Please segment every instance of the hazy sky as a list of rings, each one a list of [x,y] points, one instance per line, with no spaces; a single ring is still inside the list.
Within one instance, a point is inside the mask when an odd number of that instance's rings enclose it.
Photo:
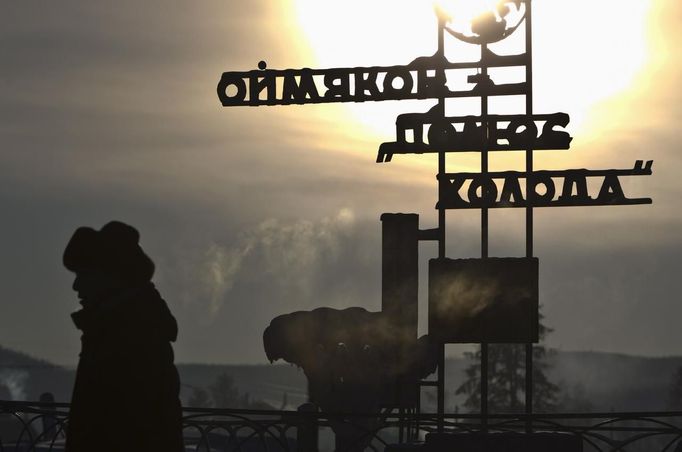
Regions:
[[[429,110],[430,101],[253,108],[221,108],[214,89],[223,70],[253,70],[262,58],[270,68],[404,64],[435,51],[435,23],[430,0],[374,0],[334,2],[325,0],[123,1],[116,2],[0,0],[0,203],[2,207],[0,271],[0,344],[60,363],[76,362],[80,338],[68,315],[79,307],[70,286],[74,277],[61,266],[62,249],[78,225],[98,227],[115,218],[138,227],[144,248],[157,264],[156,282],[179,322],[181,331],[175,350],[180,362],[264,362],[261,333],[275,315],[319,306],[380,308],[380,213],[419,212],[423,228],[435,227],[436,165],[431,157],[397,157],[391,164],[374,164],[379,143],[393,140],[395,116],[400,112]],[[654,159],[654,176],[622,179],[627,195],[654,197],[653,206],[551,209],[537,210],[535,255],[540,258],[541,301],[547,324],[555,329],[548,342],[555,347],[656,355],[682,353],[681,225],[682,155],[678,149],[682,66],[677,48],[682,7],[677,0],[597,1],[534,0],[535,108],[544,113],[563,111],[571,115],[572,150],[538,154],[537,168],[629,168],[638,159]],[[491,255],[522,255],[523,211],[491,213]],[[448,214],[448,257],[476,257],[479,251],[478,213],[454,212]],[[475,169],[476,156],[451,159],[452,168]],[[420,247],[423,267],[436,250],[431,244]],[[493,168],[515,163],[493,157]],[[451,60],[460,55],[448,43]]]

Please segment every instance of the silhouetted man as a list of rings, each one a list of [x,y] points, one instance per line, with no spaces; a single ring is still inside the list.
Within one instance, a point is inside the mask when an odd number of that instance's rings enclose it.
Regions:
[[[155,266],[138,244],[139,234],[136,228],[114,220],[98,231],[87,227],[78,228],[66,247],[63,258],[64,267],[77,274],[72,288],[78,293],[83,308],[71,315],[76,327],[82,331],[82,345],[71,405],[66,444],[66,452],[125,452],[138,451],[181,452],[183,448],[178,373],[173,363],[174,357],[171,343],[177,338],[177,322],[151,281]]]
[[[58,433],[58,429],[59,423],[58,419],[53,415],[49,414],[45,414],[42,418],[43,431],[42,432],[42,437],[44,441],[50,441],[54,440]],[[54,396],[51,392],[45,392],[40,395],[39,400],[42,403],[52,404],[56,402]]]

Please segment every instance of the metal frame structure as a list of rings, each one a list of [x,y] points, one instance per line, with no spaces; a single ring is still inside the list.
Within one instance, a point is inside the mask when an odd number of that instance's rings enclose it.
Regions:
[[[532,0],[501,0],[497,5],[508,9],[512,2],[523,15],[517,24],[503,29],[494,39],[465,36],[448,28],[446,15],[437,9],[437,52],[432,56],[418,58],[406,66],[271,70],[263,60],[254,71],[223,73],[217,85],[217,94],[223,106],[246,106],[307,104],[414,99],[433,99],[438,102],[426,113],[403,114],[397,117],[397,142],[381,144],[376,162],[390,162],[395,154],[415,154],[438,152],[438,225],[436,229],[420,231],[420,240],[438,240],[438,259],[446,259],[446,211],[450,209],[481,209],[481,260],[489,259],[489,208],[516,207],[525,208],[525,257],[533,260],[534,207],[549,207],[650,204],[650,198],[626,198],[618,178],[624,176],[651,175],[652,162],[637,161],[633,169],[596,171],[583,169],[552,171],[534,169],[534,151],[568,149],[572,137],[554,128],[568,125],[569,117],[564,113],[535,116],[533,108]],[[480,60],[476,62],[450,62],[445,55],[445,32],[467,43],[480,46]],[[519,151],[525,153],[525,171],[490,172],[489,153],[494,151]],[[480,152],[480,173],[446,173],[446,155],[452,152]],[[525,414],[527,432],[533,431],[533,343],[525,342]],[[525,111],[518,115],[489,115],[489,97],[509,95],[525,95]],[[524,23],[526,49],[519,55],[497,55],[489,49],[488,44],[506,38]],[[479,117],[449,118],[445,115],[445,99],[480,98],[480,113]],[[445,429],[444,385],[445,343],[439,343],[439,360],[437,380],[421,383],[438,388],[438,431]],[[488,341],[481,342],[481,427],[486,431],[488,423]],[[472,90],[451,90],[447,85],[446,70],[477,69],[479,73],[469,81],[476,84]],[[525,67],[525,80],[521,83],[495,84],[489,76],[490,68]],[[588,193],[587,177],[604,177],[602,186],[596,198]],[[467,180],[471,183],[466,202],[457,193]],[[557,200],[554,178],[564,178],[563,188]],[[500,198],[494,179],[504,179],[504,187]],[[405,131],[409,127],[413,128],[415,142],[408,142]],[[464,132],[457,132],[453,124],[464,122]],[[538,137],[537,121],[545,121],[542,132]],[[509,122],[504,131],[499,129],[499,122]],[[429,124],[428,142],[424,142],[425,128]],[[498,29],[501,22],[488,15]],[[525,191],[520,188],[520,179],[525,179]],[[537,192],[544,185],[544,194]]]
[[[532,50],[532,13],[531,0],[525,0],[525,48],[524,53],[526,82],[527,90],[525,94],[525,115],[532,119],[533,111]],[[487,430],[488,415],[488,343],[481,343],[481,421],[483,430]],[[525,347],[526,358],[525,365],[525,405],[526,415],[533,415],[533,343],[527,343]],[[445,414],[444,404],[445,392],[445,344],[441,344],[438,374],[438,415],[443,421],[439,423],[439,431],[443,431]],[[444,196],[443,190],[439,187],[438,224],[439,235],[438,258],[445,258],[446,226],[446,209],[441,202]],[[481,207],[481,259],[489,258],[489,208]],[[526,257],[533,258],[533,206],[530,202],[526,208]],[[444,39],[447,19],[440,13],[438,19],[438,46],[437,55],[445,60]],[[481,175],[486,176],[489,172],[489,143],[485,139],[485,145],[480,149],[481,159]],[[438,154],[438,177],[441,182],[446,176],[446,150],[440,150]],[[488,123],[488,95],[483,93],[480,98],[481,119],[483,123]],[[489,51],[486,43],[481,43],[481,75],[484,79],[488,77],[488,68],[485,63],[486,55]],[[533,173],[533,148],[529,147],[525,150],[526,160],[526,177],[530,178]],[[438,110],[445,118],[445,98],[438,98]],[[532,429],[532,422],[527,422],[526,431],[530,433]],[[530,199],[527,192],[526,199]]]

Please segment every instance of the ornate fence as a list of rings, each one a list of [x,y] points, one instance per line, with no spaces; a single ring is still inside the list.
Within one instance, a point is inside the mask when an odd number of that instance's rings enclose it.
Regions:
[[[336,415],[314,412],[237,410],[186,408],[184,412],[184,432],[186,451],[218,452],[287,451],[324,452],[336,450],[340,452],[381,451],[392,449],[391,445],[401,444],[400,449],[422,448],[427,435],[441,430],[446,433],[460,434],[459,438],[498,435],[519,435],[531,427],[533,432],[562,433],[567,437],[578,438],[585,452],[636,452],[675,451],[682,442],[682,412],[598,413],[536,414],[529,418],[522,415],[489,415],[484,424],[476,414],[455,414],[447,416],[444,424],[439,425],[436,415],[393,413],[366,415]],[[8,402],[0,401],[0,452],[63,451],[69,404],[56,403]],[[102,440],[106,441],[106,434],[125,434],[125,423],[102,433]],[[427,445],[426,450],[439,450]]]

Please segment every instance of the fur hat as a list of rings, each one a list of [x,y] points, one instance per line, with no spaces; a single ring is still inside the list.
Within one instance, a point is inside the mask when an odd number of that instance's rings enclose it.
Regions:
[[[145,282],[151,280],[155,268],[151,259],[147,256],[139,245],[139,232],[133,227],[118,221],[112,221],[103,226],[99,231],[89,227],[79,227],[74,233],[66,247],[63,257],[63,264],[69,270],[76,273],[91,270],[112,272],[129,280],[137,282]]]

